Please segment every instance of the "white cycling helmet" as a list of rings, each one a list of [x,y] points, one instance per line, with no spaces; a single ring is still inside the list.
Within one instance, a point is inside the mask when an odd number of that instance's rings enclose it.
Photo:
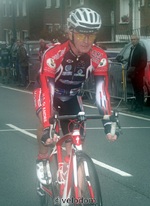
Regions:
[[[100,15],[96,12],[88,8],[79,8],[70,12],[69,16],[67,20],[67,23],[68,29],[72,29],[73,28],[77,31],[83,33],[89,33],[98,32],[101,26],[101,19]]]

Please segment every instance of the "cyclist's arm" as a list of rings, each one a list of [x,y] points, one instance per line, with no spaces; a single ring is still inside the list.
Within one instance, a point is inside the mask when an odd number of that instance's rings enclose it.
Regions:
[[[34,101],[34,105],[37,116],[38,116],[41,111],[42,107],[42,103],[41,92],[41,86],[39,80],[39,75],[38,78],[36,80],[34,87],[33,93]]]
[[[96,89],[96,103],[100,114],[104,115],[105,114],[111,114],[111,110],[110,97],[108,87],[108,61],[106,53],[102,50],[101,51],[101,57],[99,61],[99,62],[95,68],[94,73]],[[108,120],[102,120],[104,126],[105,132],[106,134],[110,133],[111,126],[111,122]]]
[[[53,113],[53,106],[54,88],[54,82],[56,65],[54,61],[54,59],[50,58],[50,52],[46,52],[43,57],[41,66],[40,75],[41,92],[42,98],[42,103],[41,107],[42,111],[42,120],[43,126],[44,128],[48,128],[50,125],[49,120]]]
[[[95,65],[94,73],[96,89],[96,101],[100,114],[111,114],[110,96],[109,94],[108,85],[108,61],[106,53],[102,50],[96,52],[101,52],[101,54],[98,62],[97,65]]]

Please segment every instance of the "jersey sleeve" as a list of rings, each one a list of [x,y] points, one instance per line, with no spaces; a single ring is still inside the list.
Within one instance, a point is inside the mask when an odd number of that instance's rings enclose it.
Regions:
[[[38,81],[36,81],[35,86],[33,91],[34,103],[35,108],[36,112],[37,116],[38,115],[42,108],[41,95],[41,89],[40,85]]]
[[[55,75],[56,65],[55,61],[53,57],[53,52],[50,50],[48,50],[44,55],[42,60],[40,72],[41,93],[41,97],[42,99],[41,103],[42,115],[42,119],[43,127],[45,128],[49,127],[50,123],[49,122],[50,118],[53,116],[53,107],[54,89]]]
[[[111,112],[110,97],[108,87],[108,61],[106,53],[101,49],[97,47],[95,47],[95,48],[92,52],[92,58],[94,69],[93,73],[95,78],[96,92],[96,103],[98,107],[100,114],[110,114]]]

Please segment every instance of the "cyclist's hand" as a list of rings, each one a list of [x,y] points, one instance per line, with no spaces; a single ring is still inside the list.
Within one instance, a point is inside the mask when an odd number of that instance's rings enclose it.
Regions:
[[[53,125],[51,124],[49,128],[44,129],[43,134],[41,140],[42,143],[46,146],[48,146],[58,141],[59,136],[54,133]]]
[[[56,142],[58,141],[59,137],[57,134],[54,134],[53,138],[53,142],[57,143]]]
[[[117,134],[113,135],[110,133],[109,132],[106,136],[107,139],[112,142],[117,140],[117,135],[115,135]]]
[[[105,131],[106,137],[108,140],[113,142],[113,141],[117,140],[117,139],[119,136],[119,134],[116,130],[116,125],[114,128],[114,124],[112,122],[108,122],[104,125],[104,129]]]

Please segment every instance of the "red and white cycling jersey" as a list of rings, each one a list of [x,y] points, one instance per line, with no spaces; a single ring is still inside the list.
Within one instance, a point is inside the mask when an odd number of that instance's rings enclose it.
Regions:
[[[108,62],[106,53],[100,48],[94,45],[89,52],[84,54],[79,57],[74,54],[70,47],[69,41],[67,41],[62,44],[58,44],[53,47],[50,47],[45,53],[42,60],[40,72],[40,84],[35,88],[34,93],[35,106],[37,112],[42,108],[43,120],[43,124],[44,128],[49,127],[49,120],[51,116],[52,118],[53,112],[53,99],[55,95],[63,101],[67,101],[74,96],[77,95],[82,85],[90,76],[92,73],[95,77],[96,93],[96,102],[100,113],[105,114],[110,114],[111,109],[110,104],[110,98],[108,90]]]

